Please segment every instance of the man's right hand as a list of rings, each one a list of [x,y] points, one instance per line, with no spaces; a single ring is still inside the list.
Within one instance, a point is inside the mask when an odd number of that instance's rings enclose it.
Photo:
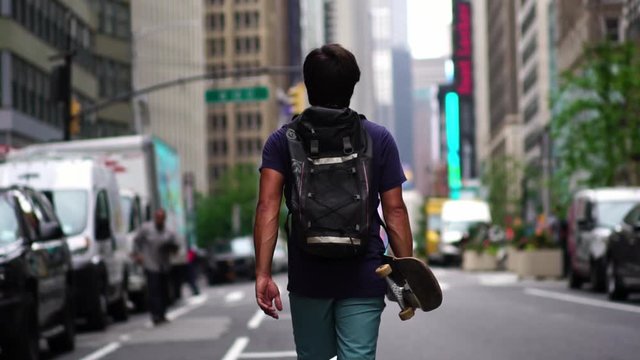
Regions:
[[[282,300],[281,299],[279,290],[276,284],[270,276],[258,276],[256,280],[256,299],[259,306],[264,312],[267,315],[275,319],[279,318],[278,312],[283,310]]]

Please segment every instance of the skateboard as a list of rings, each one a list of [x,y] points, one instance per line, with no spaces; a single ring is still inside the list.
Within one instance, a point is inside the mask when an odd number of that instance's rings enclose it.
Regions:
[[[439,283],[430,269],[422,260],[411,257],[397,258],[385,255],[384,264],[376,269],[376,274],[380,277],[385,279],[388,285],[387,297],[392,301],[397,302],[400,306],[401,310],[399,314],[400,319],[404,321],[414,317],[416,308],[426,312],[431,311],[439,307],[442,302],[442,293]]]

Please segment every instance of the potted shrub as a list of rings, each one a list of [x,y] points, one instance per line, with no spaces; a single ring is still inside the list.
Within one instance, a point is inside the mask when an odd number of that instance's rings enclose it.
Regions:
[[[562,277],[562,252],[552,240],[551,234],[545,229],[537,229],[534,234],[523,238],[518,242],[518,250],[514,260],[515,271],[519,277]]]
[[[472,271],[485,271],[497,269],[497,253],[499,248],[498,245],[490,241],[488,234],[489,226],[486,224],[480,224],[470,230],[470,234],[472,234],[464,245],[462,266],[463,270]]]

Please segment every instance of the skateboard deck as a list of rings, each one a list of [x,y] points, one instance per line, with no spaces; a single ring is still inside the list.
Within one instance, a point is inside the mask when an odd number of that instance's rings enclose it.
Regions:
[[[413,257],[397,258],[389,256],[385,256],[384,263],[376,270],[376,274],[387,281],[389,290],[387,296],[391,301],[395,301],[400,305],[401,311],[399,315],[402,320],[407,320],[413,317],[416,308],[426,312],[431,311],[439,307],[442,302],[442,292],[439,283],[430,269],[422,260]]]

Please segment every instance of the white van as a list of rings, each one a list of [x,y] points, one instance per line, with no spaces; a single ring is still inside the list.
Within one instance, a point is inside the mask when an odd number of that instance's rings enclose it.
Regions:
[[[128,319],[127,304],[127,269],[128,257],[118,186],[112,171],[90,158],[42,156],[34,159],[14,161],[0,165],[0,186],[25,185],[41,191],[50,199],[61,222],[72,256],[76,286],[76,311],[79,316],[86,317],[91,327],[98,329],[106,328],[108,310],[116,320],[124,320]]]
[[[480,223],[491,224],[491,218],[489,206],[487,202],[476,200],[446,200],[443,205],[441,214],[442,224],[442,229],[440,245],[440,253],[444,262],[455,261],[460,261],[461,253],[460,245],[463,238],[467,236],[469,231],[472,226]]]

